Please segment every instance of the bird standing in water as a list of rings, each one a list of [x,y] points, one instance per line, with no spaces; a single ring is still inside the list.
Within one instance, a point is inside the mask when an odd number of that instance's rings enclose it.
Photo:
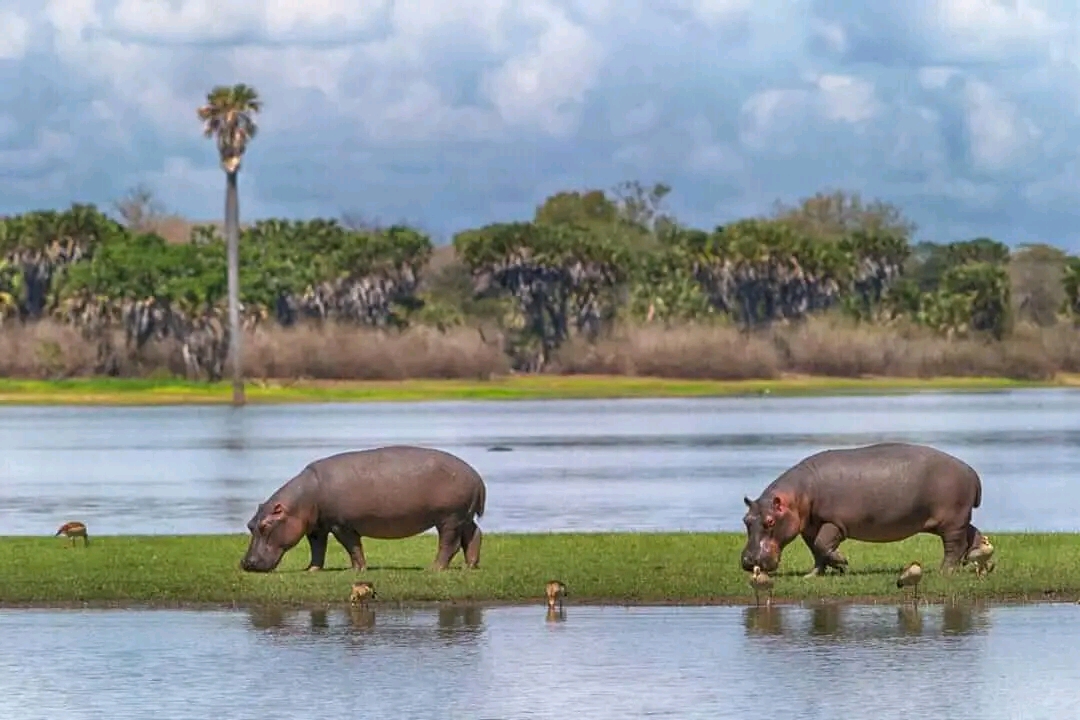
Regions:
[[[994,566],[992,559],[994,552],[994,547],[991,543],[988,537],[980,535],[980,539],[977,545],[970,550],[965,559],[965,564],[970,563],[975,563],[975,574],[980,577],[984,576],[992,570]]]
[[[89,545],[87,529],[85,524],[77,521],[71,521],[62,525],[55,534],[54,538],[63,535],[71,540],[71,545],[74,546],[76,537],[82,537],[84,541],[84,547]]]
[[[566,594],[566,588],[565,584],[557,580],[551,580],[546,583],[545,590],[548,609],[554,610],[556,603],[561,610],[563,606],[563,598]]]
[[[903,568],[896,582],[896,588],[912,587],[915,601],[917,602],[918,594],[918,585],[922,578],[922,567],[919,562],[914,561]]]
[[[754,566],[750,580],[750,584],[754,591],[756,604],[760,604],[759,594],[763,591],[767,593],[767,606],[771,606],[771,600],[774,583],[771,577],[758,566]]]
[[[367,581],[358,581],[353,584],[350,596],[350,603],[354,605],[360,605],[362,606],[366,604],[367,599],[378,597],[372,583]]]

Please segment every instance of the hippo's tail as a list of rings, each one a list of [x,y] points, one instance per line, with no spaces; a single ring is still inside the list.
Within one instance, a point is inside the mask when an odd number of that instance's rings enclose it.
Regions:
[[[482,517],[484,513],[486,500],[486,490],[485,485],[481,482],[476,493],[474,493],[473,499],[469,509],[470,514],[476,517]]]

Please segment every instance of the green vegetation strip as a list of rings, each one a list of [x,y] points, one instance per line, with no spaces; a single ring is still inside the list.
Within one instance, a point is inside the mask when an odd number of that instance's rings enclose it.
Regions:
[[[752,395],[788,395],[888,394],[927,391],[986,391],[1074,385],[1071,376],[1062,376],[1051,382],[1022,381],[1003,378],[866,378],[802,377],[773,380],[684,380],[644,377],[575,375],[571,376],[517,376],[485,381],[444,380],[288,382],[253,382],[247,386],[247,401],[253,403],[403,401],[471,400],[590,399],[645,397],[710,397]],[[13,405],[163,405],[228,403],[232,400],[229,383],[205,383],[171,380],[93,378],[51,381],[0,379],[0,404]]]
[[[558,578],[567,584],[570,603],[677,604],[753,603],[753,594],[737,561],[745,537],[735,533],[699,534],[574,534],[486,535],[479,570],[462,570],[460,554],[447,572],[429,570],[437,546],[433,534],[395,541],[364,540],[369,570],[361,574],[377,588],[375,607],[441,601],[504,603],[542,603],[544,582]],[[278,570],[269,574],[245,574],[237,566],[247,546],[247,536],[92,536],[89,548],[58,538],[0,537],[0,605],[45,606],[88,604],[177,606],[207,604],[237,605],[347,603],[351,583],[362,575],[349,569],[343,549],[331,543],[324,572],[304,572],[309,555],[305,542],[287,554]],[[937,571],[943,553],[938,539],[922,535],[896,544],[845,543],[843,549],[851,563],[848,575],[802,578],[812,561],[801,540],[790,545],[774,578],[776,601],[819,600],[897,602],[900,596],[894,582],[902,565],[919,559],[926,569],[919,596],[933,602],[951,600],[1021,601],[1080,598],[1080,534],[990,534],[996,547],[996,569],[985,578],[976,578],[970,568],[948,578]]]

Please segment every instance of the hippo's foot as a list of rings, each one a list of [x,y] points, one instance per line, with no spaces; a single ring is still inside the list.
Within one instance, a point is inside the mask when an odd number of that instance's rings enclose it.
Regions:
[[[316,565],[309,565],[306,569],[307,572],[314,572],[321,571],[323,567]]]
[[[811,578],[826,575],[828,570],[830,569],[834,570],[836,574],[846,574],[846,563],[843,564],[831,564],[824,566],[816,566],[803,576],[805,578]]]

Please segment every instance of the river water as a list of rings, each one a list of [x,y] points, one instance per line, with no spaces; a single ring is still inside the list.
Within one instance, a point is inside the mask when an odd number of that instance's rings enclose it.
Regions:
[[[436,609],[69,610],[0,609],[0,720],[319,717],[454,718],[851,718],[970,717],[982,719],[1071,717],[1080,673],[1080,604],[983,608],[961,606],[587,607],[569,605],[563,615],[547,619],[543,607],[448,606]],[[816,450],[888,440],[923,441],[958,455],[981,472],[985,493],[975,521],[988,530],[1080,530],[1080,392],[1026,391],[982,394],[928,394],[888,397],[513,402],[154,408],[0,408],[0,535],[50,533],[66,518],[85,519],[95,534],[241,532],[255,505],[312,459],[343,450],[397,443],[426,444],[456,453],[479,468],[489,486],[486,531],[739,529],[743,494],[755,495],[784,469]]]
[[[69,518],[85,520],[96,534],[241,532],[256,505],[310,461],[331,453],[394,443],[412,443],[442,448],[463,457],[480,471],[488,485],[487,511],[480,525],[487,531],[741,530],[742,495],[755,496],[785,468],[817,450],[889,440],[924,442],[953,453],[974,466],[983,478],[983,504],[974,519],[986,531],[1079,530],[1076,511],[1080,498],[1080,391],[1031,390],[978,394],[931,393],[885,397],[780,398],[327,404],[225,407],[80,408],[76,407],[4,407],[0,412],[0,535],[49,533]]]
[[[1080,673],[1080,604],[1015,607],[881,606],[634,608],[567,606],[561,620],[547,621],[543,607],[460,607],[407,611],[370,610],[116,611],[0,610],[0,717],[21,720],[267,718],[519,719],[530,718],[616,720],[645,717],[695,719],[777,717],[807,719],[959,717],[993,720],[1074,717]]]

